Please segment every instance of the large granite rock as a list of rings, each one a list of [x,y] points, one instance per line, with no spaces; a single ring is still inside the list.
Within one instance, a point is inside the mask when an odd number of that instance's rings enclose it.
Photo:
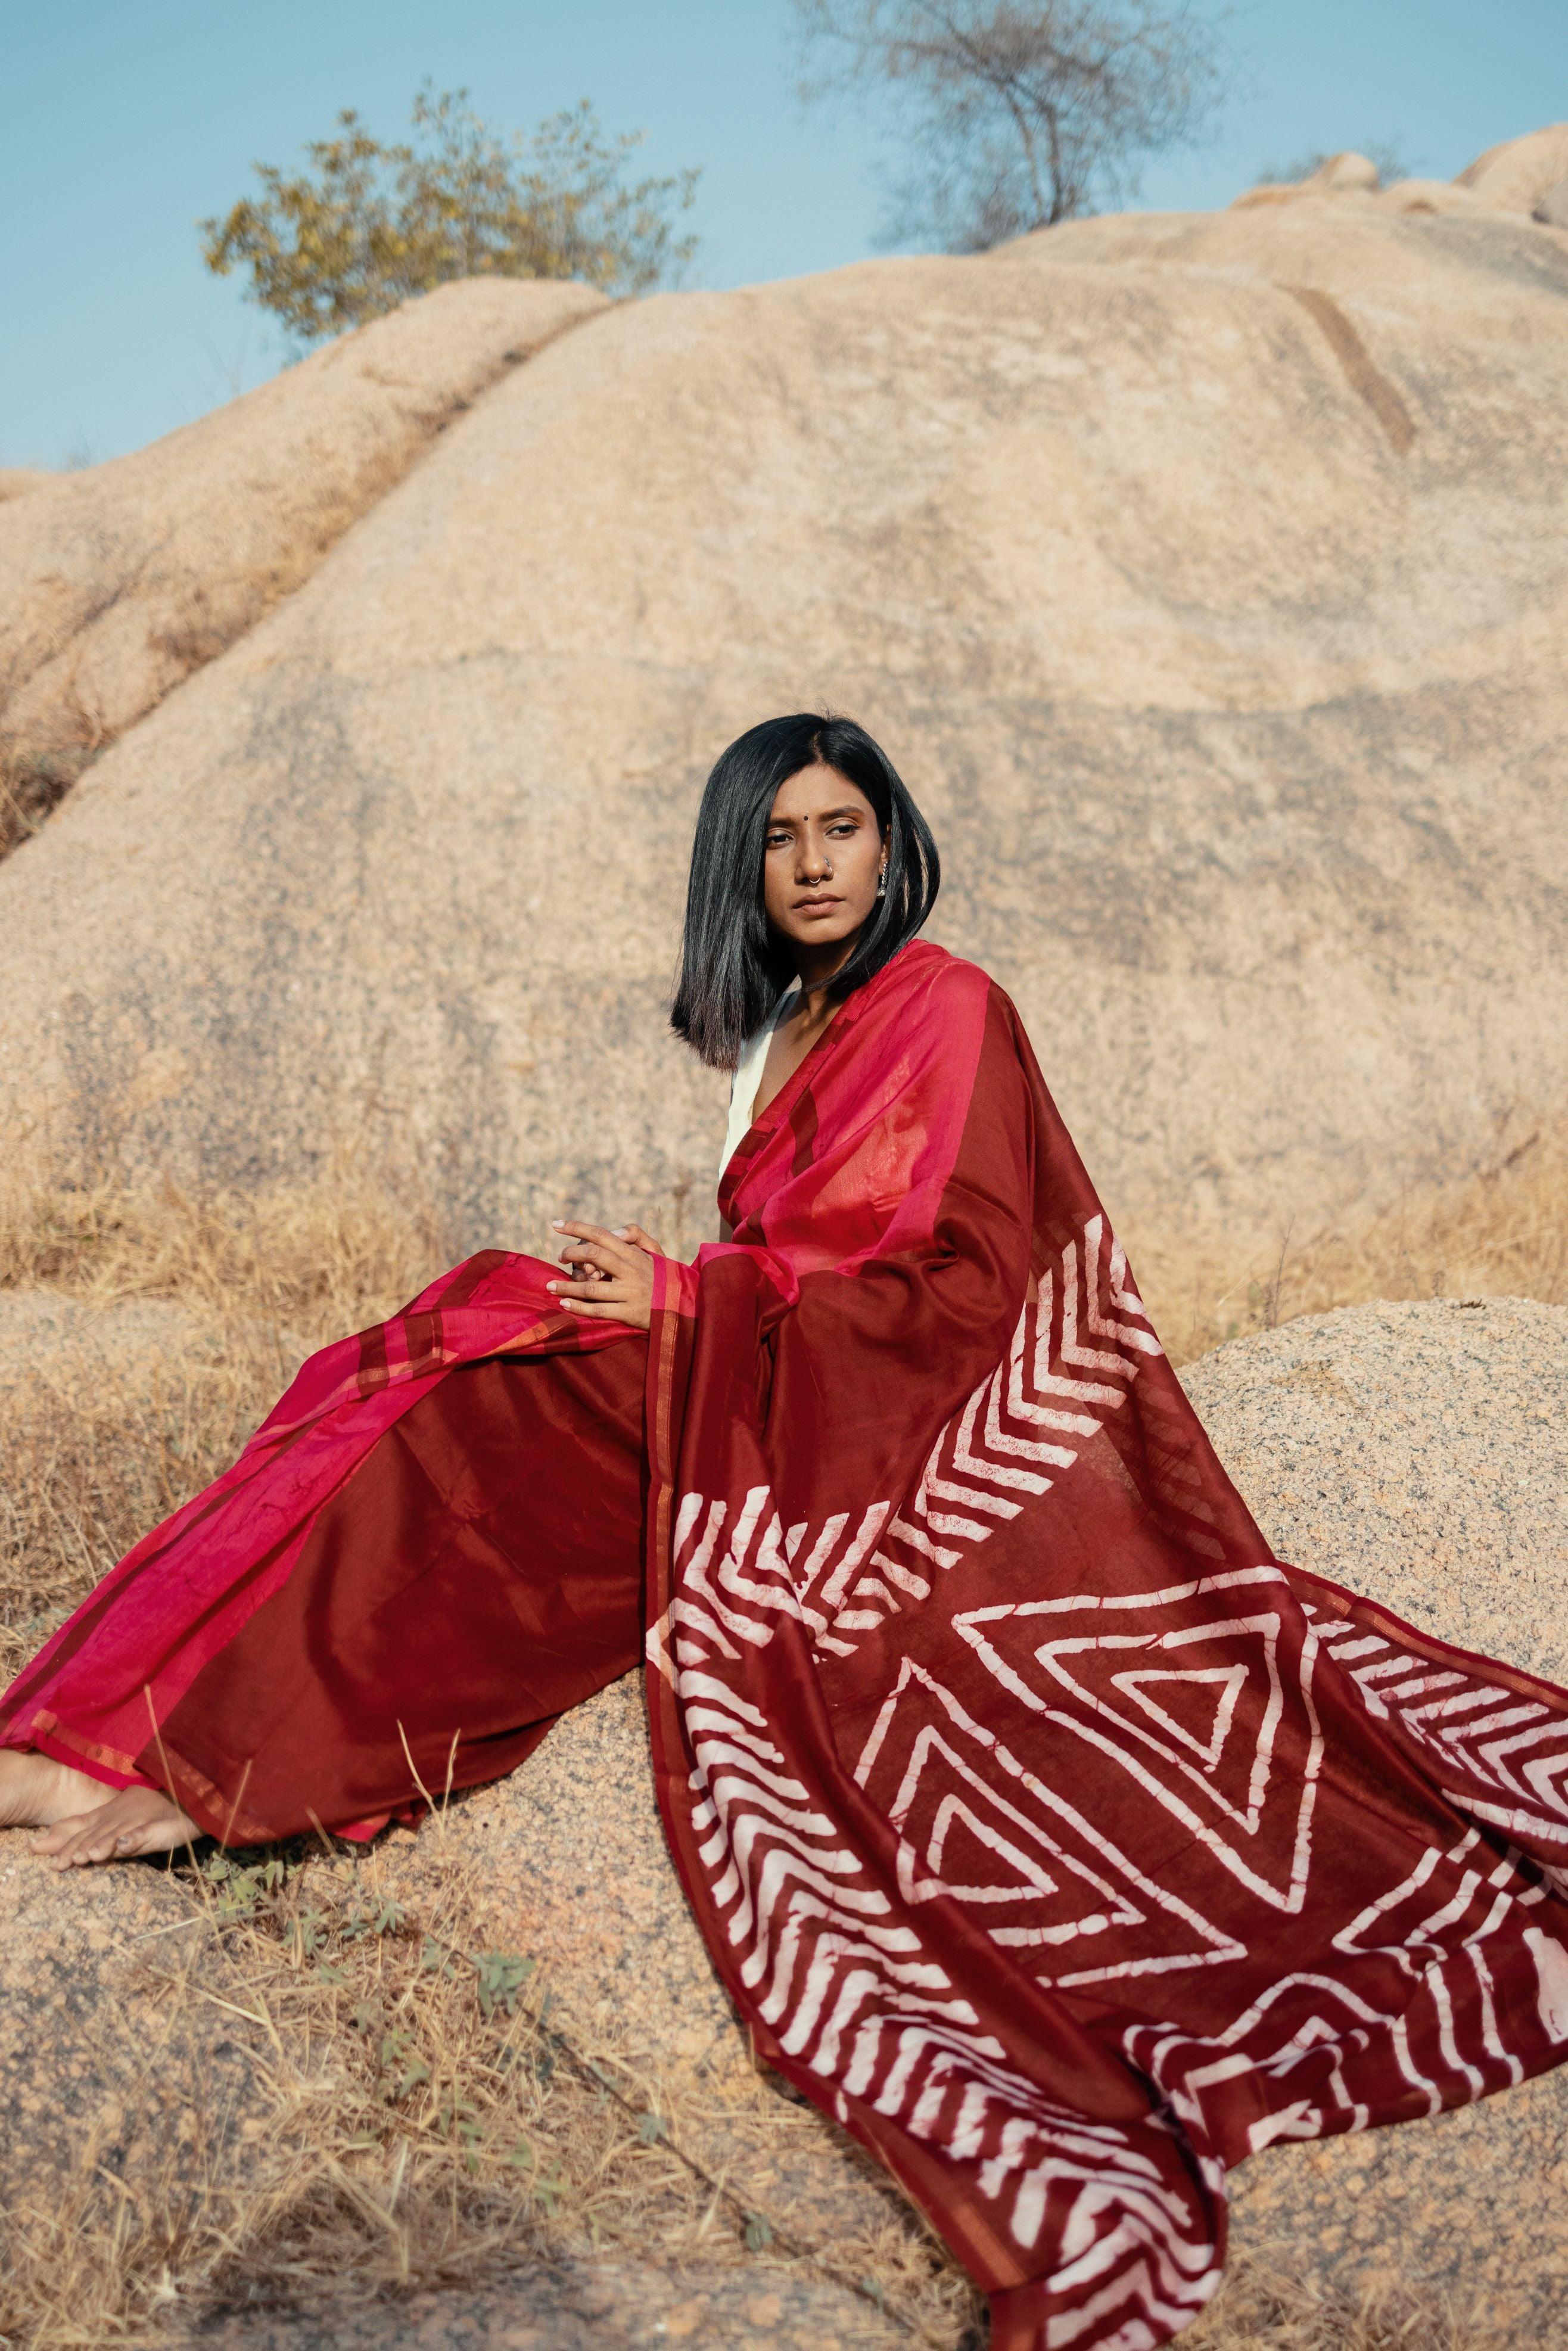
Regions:
[[[0,504],[32,493],[61,479],[61,475],[44,469],[24,468],[0,468]]]
[[[1217,1350],[1182,1375],[1218,1450],[1281,1554],[1379,1600],[1431,1633],[1559,1679],[1568,1679],[1568,1311],[1523,1301],[1491,1300],[1370,1305],[1301,1320]],[[1393,2286],[1470,2306],[1507,2346],[1558,2342],[1568,2281],[1568,2068],[1429,2122],[1268,2150],[1231,2176],[1237,2249],[1333,2296]]]
[[[1544,193],[1534,208],[1532,217],[1542,225],[1568,232],[1568,173]]]
[[[723,1085],[662,1033],[693,813],[712,755],[759,714],[827,700],[880,734],[934,818],[949,876],[934,930],[1014,991],[1113,1214],[1252,1245],[1284,1226],[1485,1160],[1568,1088],[1568,982],[1559,777],[1568,694],[1554,652],[1568,626],[1568,251],[1524,213],[1406,214],[1355,193],[1220,215],[1135,216],[1064,225],[985,257],[883,259],[803,281],[627,303],[600,312],[494,385],[287,600],[99,759],[47,829],[0,869],[0,1116],[47,1095],[62,1127],[193,1176],[268,1177],[316,1165],[347,1130],[432,1183],[464,1242],[510,1239],[565,1205],[641,1215],[679,1249],[708,1231]]]
[[[308,576],[345,528],[399,480],[434,435],[501,374],[605,300],[586,287],[486,278],[441,288],[340,339],[241,398],[136,454],[77,474],[0,476],[0,782],[23,812],[40,813],[104,747]],[[0,854],[8,843],[5,800],[0,799]]]
[[[1542,205],[1568,172],[1568,123],[1559,123],[1500,144],[1485,152],[1450,182],[1407,178],[1383,189],[1375,162],[1349,150],[1325,158],[1319,167],[1294,183],[1260,184],[1246,191],[1233,202],[1240,209],[1355,198],[1394,211],[1437,213],[1512,213],[1555,225]]]
[[[114,2181],[177,2214],[182,2189],[243,2167],[246,2142],[263,2133],[275,2105],[267,2077],[270,2051],[187,1894],[162,1867],[142,1863],[108,1870],[57,1874],[28,1849],[25,1832],[0,1832],[0,2216],[14,2268],[19,2244],[67,2218],[72,2202],[97,2203],[112,2233]],[[189,1980],[202,1988],[174,1999],[170,1988]]]
[[[684,2351],[900,2351],[911,2335],[849,2290],[796,2271],[752,2263],[744,2269],[673,2272],[637,2262],[580,2261],[539,2263],[478,2290],[461,2289],[311,2314],[237,2314],[181,2339],[189,2351],[660,2351],[673,2344]]]
[[[414,1902],[437,1836],[486,1889],[486,1930],[495,1947],[531,1956],[547,1969],[556,2018],[581,2053],[613,2064],[617,2075],[669,2117],[678,2143],[775,2228],[846,2264],[889,2230],[916,2241],[923,2229],[884,2173],[835,2126],[753,2063],[748,2038],[716,1975],[667,1855],[653,1785],[641,1677],[632,1676],[605,1690],[559,1722],[539,1751],[511,1779],[455,1801],[442,1832],[429,1827],[394,1865]]]
[[[1563,121],[1489,149],[1458,175],[1458,183],[1498,209],[1530,214],[1555,184],[1568,175],[1568,121]]]

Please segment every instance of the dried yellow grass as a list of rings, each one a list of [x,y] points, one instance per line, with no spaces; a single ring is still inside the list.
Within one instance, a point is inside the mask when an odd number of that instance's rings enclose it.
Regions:
[[[319,1175],[254,1191],[214,1186],[197,1194],[162,1177],[122,1176],[111,1166],[57,1168],[44,1153],[23,1148],[0,1173],[0,1290],[50,1289],[99,1307],[152,1298],[177,1301],[222,1327],[246,1321],[267,1321],[315,1345],[391,1312],[449,1261],[439,1218],[416,1191],[398,1195],[350,1149],[340,1150]]]
[[[1272,2260],[1244,2254],[1231,2261],[1221,2294],[1183,2338],[1184,2351],[1513,2351],[1506,2337],[1473,2311],[1458,2308],[1429,2294],[1413,2294],[1394,2287],[1357,2295],[1317,2290],[1291,2275],[1291,2247],[1281,2246]]]
[[[114,2180],[85,2138],[63,2196],[55,2175],[10,2215],[0,2335],[22,2351],[157,2343],[174,2322],[281,2299],[310,2306],[482,2278],[549,2252],[653,2255],[662,2262],[803,2261],[881,2304],[909,2338],[953,2350],[977,2340],[975,2296],[933,2241],[905,2228],[821,2258],[793,2245],[788,2218],[703,2160],[705,2116],[611,2044],[574,2045],[545,2013],[549,1987],[517,1955],[486,1950],[482,1891],[427,1827],[416,1846],[394,1840],[357,1861],[331,1852],[211,1861],[182,1873],[199,1924],[160,1960],[193,2042],[210,2029],[204,1965],[223,1959],[225,1992],[250,2017],[267,2085],[266,2119],[239,2140],[215,2114],[152,2176]],[[137,1536],[226,1464],[308,1347],[386,1314],[449,1260],[437,1220],[418,1198],[395,1198],[347,1156],[316,1181],[255,1196],[16,1166],[0,1182],[0,1288],[99,1310],[89,1327],[129,1331],[120,1353],[76,1352],[68,1330],[24,1377],[0,1383],[0,1636],[16,1665]],[[1561,1137],[1539,1136],[1498,1169],[1241,1266],[1151,1234],[1132,1236],[1153,1311],[1181,1354],[1247,1329],[1364,1298],[1490,1290],[1563,1300],[1568,1153]],[[1276,2263],[1245,2259],[1190,2337],[1195,2351],[1492,2351],[1483,2325],[1427,2298],[1326,2296],[1293,2281],[1288,2247]],[[815,2130],[812,2116],[776,2100],[767,2130]]]
[[[448,1260],[434,1218],[422,1201],[393,1198],[346,1154],[313,1181],[251,1195],[219,1188],[197,1196],[164,1181],[123,1179],[101,1171],[62,1178],[18,1153],[0,1176],[0,1290],[38,1293],[99,1311],[163,1305],[169,1326],[110,1345],[117,1319],[106,1318],[104,1344],[79,1352],[68,1343],[46,1351],[23,1381],[0,1385],[0,1667],[9,1673],[137,1539],[230,1463],[311,1347],[389,1315]]]
[[[183,1870],[194,1929],[144,1964],[155,1985],[202,2034],[215,2005],[248,2024],[268,2111],[236,2129],[208,2113],[147,2178],[116,2176],[89,2135],[62,2197],[56,2178],[5,2216],[8,2254],[0,2295],[0,2335],[26,2351],[159,2341],[168,2326],[240,2308],[361,2304],[402,2290],[486,2281],[540,2255],[649,2254],[668,2265],[791,2264],[861,2296],[935,2351],[955,2351],[974,2320],[974,2296],[932,2240],[907,2230],[821,2252],[793,2237],[788,2218],[685,2151],[704,2136],[701,2104],[601,2040],[581,2043],[550,2020],[550,1987],[526,1955],[487,1948],[476,1871],[444,1846],[439,1815],[413,1866],[400,1844],[356,1859],[323,1849],[284,1856],[213,1855]],[[778,2130],[815,2127],[810,2117],[781,2107]]]
[[[1284,1231],[1268,1249],[1239,1257],[1211,1238],[1196,1242],[1177,1227],[1127,1222],[1122,1228],[1145,1302],[1173,1359],[1182,1364],[1229,1340],[1308,1314],[1369,1301],[1489,1295],[1525,1297],[1553,1304],[1568,1303],[1568,1126],[1539,1128],[1480,1171],[1447,1184],[1411,1188],[1379,1213],[1350,1211],[1336,1219]]]

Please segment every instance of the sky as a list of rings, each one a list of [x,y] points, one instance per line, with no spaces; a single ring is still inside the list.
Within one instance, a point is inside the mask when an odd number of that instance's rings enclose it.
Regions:
[[[288,353],[238,278],[215,279],[202,264],[196,224],[251,191],[254,162],[289,164],[350,105],[382,138],[402,136],[413,95],[427,78],[439,89],[466,86],[478,110],[497,130],[524,129],[587,96],[607,131],[644,131],[640,167],[661,172],[699,165],[698,257],[687,282],[715,287],[831,268],[875,252],[894,149],[871,118],[800,107],[790,0],[0,0],[0,465],[93,464],[144,444],[266,378]],[[1210,144],[1149,163],[1138,202],[1156,210],[1224,205],[1270,162],[1382,141],[1423,173],[1449,178],[1486,147],[1568,115],[1568,0],[1239,0],[1227,23],[1239,83]]]

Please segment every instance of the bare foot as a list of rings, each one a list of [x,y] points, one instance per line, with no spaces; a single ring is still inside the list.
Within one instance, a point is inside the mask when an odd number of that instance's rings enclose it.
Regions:
[[[203,1832],[162,1791],[131,1786],[90,1809],[57,1821],[30,1841],[33,1850],[50,1859],[56,1871],[171,1851],[193,1842]]]
[[[172,1850],[194,1839],[201,1832],[162,1791],[133,1787],[110,1794],[103,1782],[39,1753],[4,1749],[0,1753],[0,1827],[32,1826],[43,1832],[31,1840],[32,1848],[61,1868]]]
[[[102,1805],[107,1793],[104,1782],[41,1753],[7,1749],[0,1751],[0,1827],[47,1826]]]

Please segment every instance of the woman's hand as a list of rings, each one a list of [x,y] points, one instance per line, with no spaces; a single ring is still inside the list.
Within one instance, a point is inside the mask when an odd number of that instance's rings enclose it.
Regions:
[[[650,1328],[653,1277],[649,1258],[662,1253],[657,1243],[637,1224],[610,1230],[583,1221],[555,1219],[554,1229],[569,1237],[559,1252],[575,1278],[570,1280],[553,1280],[546,1285],[565,1309],[580,1315],[618,1320],[644,1331]]]

